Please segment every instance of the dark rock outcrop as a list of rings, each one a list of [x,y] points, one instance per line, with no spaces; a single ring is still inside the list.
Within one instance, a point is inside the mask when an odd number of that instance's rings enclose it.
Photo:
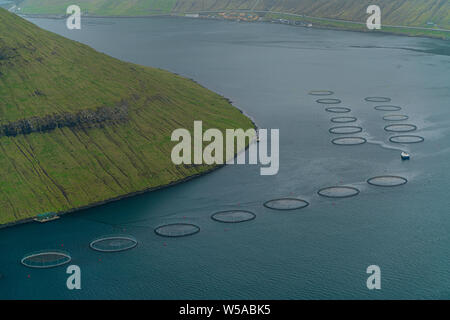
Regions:
[[[70,127],[88,128],[101,126],[106,123],[120,123],[128,120],[128,106],[126,102],[123,101],[115,107],[100,107],[96,109],[88,109],[80,111],[76,113],[57,113],[40,117],[33,117],[7,123],[0,126],[0,136],[15,136],[21,134],[25,135],[36,132],[46,132],[51,131],[57,128]]]

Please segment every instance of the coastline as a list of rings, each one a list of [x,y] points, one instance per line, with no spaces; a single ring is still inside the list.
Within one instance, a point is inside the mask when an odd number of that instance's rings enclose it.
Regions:
[[[110,203],[119,201],[125,199],[135,197],[146,193],[163,189],[171,187],[191,180],[203,176],[219,169],[226,165],[221,165],[215,166],[201,173],[195,174],[173,182],[155,187],[146,188],[146,189],[133,192],[112,198],[101,201],[96,202],[83,206],[60,212],[57,212],[57,215],[61,217],[70,214],[100,206]],[[32,217],[0,225],[0,230],[28,223],[33,222],[35,217]]]
[[[357,32],[403,36],[427,38],[445,40],[443,41],[450,40],[450,29],[437,29],[414,26],[409,26],[381,25],[381,30],[371,30],[367,29],[366,23],[362,22],[325,18],[315,17],[290,13],[280,12],[265,12],[266,14],[265,18],[269,17],[270,21],[264,21],[267,22],[276,22],[294,26],[296,22],[304,23],[310,23],[312,28],[332,30]],[[287,18],[293,18],[291,20]]]
[[[82,206],[59,212],[56,213],[59,217],[70,214],[89,209],[125,199],[135,197],[147,193],[172,187],[209,174],[226,166],[226,163],[219,165],[214,165],[206,171],[188,176],[184,178],[162,185],[147,188],[111,198]],[[0,230],[33,222],[35,217],[22,219],[4,224],[0,224]],[[254,129],[258,129],[254,119],[243,110],[233,105],[232,101],[226,97],[222,96],[231,106],[235,108],[241,113],[248,118],[253,125]],[[234,157],[235,159],[242,152],[247,151],[251,144],[257,142],[254,140],[248,143],[244,149],[237,152]],[[191,79],[190,80],[195,82],[195,80]]]
[[[358,32],[380,34],[437,39],[446,41],[450,40],[450,30],[444,29],[437,29],[409,26],[402,26],[382,25],[382,30],[369,30],[365,27],[365,23],[359,22],[342,20],[307,16],[284,12],[249,11],[247,10],[237,10],[233,12],[261,13],[265,15],[260,21],[246,22],[249,23],[276,23],[288,25],[294,27],[307,27],[303,25],[297,25],[294,23],[299,21],[313,24],[310,28],[340,31]],[[140,15],[136,16],[132,15],[112,15],[108,16],[102,15],[85,15],[81,17],[88,18],[102,19],[111,18],[117,18],[124,19],[129,18],[133,19],[144,18],[169,17],[177,18],[202,19],[224,21],[242,21],[238,20],[220,19],[215,17],[211,17],[206,15],[195,18],[186,16],[187,13],[175,13],[171,13],[148,15]],[[68,15],[46,14],[29,14],[15,13],[24,18],[49,19],[65,19]],[[282,23],[283,18],[287,18],[292,16],[293,20],[286,20]]]

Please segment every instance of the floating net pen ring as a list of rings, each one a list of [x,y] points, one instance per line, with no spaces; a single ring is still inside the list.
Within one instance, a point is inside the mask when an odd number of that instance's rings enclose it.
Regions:
[[[323,197],[330,198],[348,198],[353,197],[359,195],[360,191],[359,189],[353,187],[345,186],[335,186],[331,187],[328,187],[320,189],[317,193],[321,196]]]
[[[365,101],[370,102],[375,102],[379,103],[386,102],[390,102],[391,100],[391,98],[385,97],[367,97],[366,96]]]
[[[385,115],[387,116],[383,116],[383,120],[388,121],[404,121],[409,119],[410,118],[406,115]]]
[[[367,180],[367,183],[374,186],[383,187],[392,187],[404,185],[409,181],[406,178],[398,176],[376,176],[378,177],[374,177]]]
[[[348,117],[337,117],[331,118],[331,120],[330,121],[334,123],[350,123],[358,121],[356,117],[346,116]]]
[[[352,134],[359,133],[363,131],[363,128],[358,126],[337,126],[329,129],[329,132],[333,134]]]
[[[263,204],[266,208],[274,210],[287,211],[292,210],[296,210],[305,208],[309,206],[309,202],[305,200],[296,198],[278,198],[280,199],[275,199],[267,201]]]
[[[384,130],[388,132],[411,132],[417,130],[417,126],[410,124],[392,124],[384,127]]]
[[[327,90],[311,90],[309,93],[309,95],[318,96],[326,96],[333,95],[334,93],[333,91]]]
[[[414,135],[396,135],[398,136],[393,136],[389,138],[389,141],[393,143],[404,144],[409,144],[420,143],[424,141],[426,139],[422,137]]]
[[[138,242],[134,237],[125,235],[110,235],[108,236],[104,236],[94,240],[89,244],[90,248],[96,251],[103,252],[118,252],[132,249],[137,246]]]
[[[374,109],[378,111],[400,111],[402,108],[400,106],[388,105],[381,105],[379,106],[375,106]]]
[[[364,138],[360,137],[339,137],[341,138],[336,138],[331,141],[334,145],[345,146],[352,146],[365,144],[368,141]]]
[[[324,99],[320,99],[316,100],[317,103],[322,104],[340,104],[342,101],[340,99],[330,98],[322,98]]]
[[[229,210],[225,211],[220,211],[215,213],[211,215],[211,219],[212,219],[218,222],[225,223],[238,223],[250,221],[255,219],[256,215],[252,212],[245,210]]]
[[[346,107],[329,107],[325,109],[327,112],[334,113],[347,113],[351,112],[351,109]]]
[[[65,264],[69,263],[72,259],[69,253],[64,251],[58,250],[47,250],[45,251],[41,251],[28,254],[24,256],[21,260],[21,264],[27,267],[32,268],[36,268],[40,269],[57,267]]]
[[[200,232],[200,227],[196,225],[192,224],[184,223],[175,223],[173,224],[168,224],[157,227],[154,231],[157,235],[165,237],[175,237],[173,238],[189,236],[196,234]]]

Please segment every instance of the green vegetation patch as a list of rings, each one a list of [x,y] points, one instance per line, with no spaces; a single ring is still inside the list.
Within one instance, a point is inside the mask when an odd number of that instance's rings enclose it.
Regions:
[[[128,194],[166,185],[211,170],[213,166],[175,166],[171,160],[171,150],[176,143],[170,140],[172,131],[178,128],[193,130],[194,120],[202,120],[204,129],[217,128],[224,132],[229,128],[253,128],[253,123],[224,98],[206,89],[192,81],[162,70],[125,63],[94,50],[89,47],[43,30],[15,15],[0,8],[0,45],[2,56],[0,63],[0,122],[5,123],[26,118],[68,113],[77,114],[81,111],[108,107],[113,108],[123,101],[127,104],[127,121],[108,123],[90,128],[65,126],[57,127],[50,131],[0,137],[0,173],[2,180],[0,187],[0,225],[35,216],[44,212],[61,212],[90,205]]]
[[[119,16],[123,15],[128,16],[135,16],[161,14],[167,14],[171,12],[177,0],[127,0],[123,1],[101,0],[25,0],[20,3],[22,13],[27,14],[51,14],[62,15],[66,14],[66,10],[69,5],[79,5],[83,13],[87,13],[91,15]]]

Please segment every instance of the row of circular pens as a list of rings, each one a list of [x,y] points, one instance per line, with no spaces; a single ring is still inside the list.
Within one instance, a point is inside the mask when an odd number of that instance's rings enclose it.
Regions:
[[[353,135],[363,132],[363,127],[348,124],[357,122],[357,118],[349,115],[351,108],[335,106],[341,103],[341,99],[329,98],[321,98],[315,101],[322,105],[326,105],[325,111],[341,115],[331,118],[331,122],[339,125],[329,129],[329,133],[342,136],[332,139],[332,144],[343,146],[352,146],[364,144],[368,141],[364,138]],[[49,268],[58,266],[71,262],[71,257],[68,252],[59,250],[45,250],[25,255],[21,260],[22,265],[32,268]],[[138,240],[130,235],[115,234],[100,237],[92,241],[88,246],[93,250],[104,253],[118,252],[133,249],[138,245]],[[157,235],[164,237],[184,237],[200,233],[200,226],[189,223],[171,223],[156,227],[154,230]],[[248,210],[236,209],[234,210],[220,211],[212,214],[211,218],[215,221],[223,223],[241,223],[256,219],[256,214]],[[310,205],[308,201],[294,197],[287,197],[267,201],[263,203],[264,207],[273,210],[288,211],[304,209]],[[319,189],[317,195],[328,198],[347,198],[356,196],[360,194],[360,190],[352,186],[333,186]],[[402,114],[387,114],[383,116],[383,120],[396,123],[385,126],[384,131],[402,133],[415,131],[417,127],[411,124],[400,124],[396,122],[408,120],[409,116]],[[404,185],[409,181],[402,176],[387,175],[374,177],[367,180],[368,184],[379,187],[392,187]],[[423,142],[425,138],[409,135],[397,135],[389,138],[392,143],[408,144]],[[400,111],[401,107],[390,105],[376,105],[374,110],[389,112]],[[391,98],[381,97],[367,97],[364,101],[374,103],[385,103],[390,102]],[[334,92],[326,90],[313,90],[308,93],[314,96],[332,96]]]

